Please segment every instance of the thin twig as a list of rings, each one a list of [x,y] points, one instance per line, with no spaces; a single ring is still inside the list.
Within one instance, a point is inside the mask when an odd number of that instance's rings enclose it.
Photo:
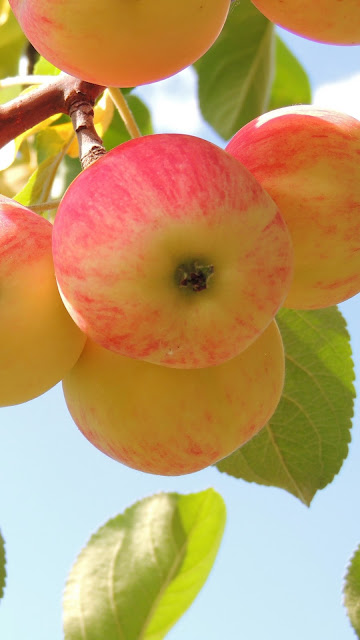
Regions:
[[[28,207],[32,210],[37,213],[41,213],[41,212],[50,210],[57,209],[60,204],[61,200],[60,199],[37,204],[32,204]]]
[[[136,138],[141,136],[141,133],[125,98],[123,94],[120,89],[113,87],[109,87],[108,90],[111,97],[129,133],[132,138]]]
[[[0,88],[10,87],[20,85],[41,85],[45,84],[47,85],[53,82],[59,76],[49,75],[26,75],[22,76],[20,75],[12,77],[5,78],[0,80]]]

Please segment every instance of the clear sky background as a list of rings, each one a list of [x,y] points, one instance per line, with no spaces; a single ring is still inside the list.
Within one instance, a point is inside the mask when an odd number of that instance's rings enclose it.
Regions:
[[[347,564],[360,539],[359,487],[360,483],[360,406],[356,404],[350,453],[335,481],[316,496],[309,509],[284,491],[246,483],[221,474],[214,467],[186,477],[169,478],[146,475],[127,468],[101,454],[79,433],[67,412],[59,385],[41,397],[26,404],[1,410],[0,434],[0,526],[6,541],[8,565],[7,589],[0,607],[0,640],[62,640],[61,599],[65,579],[75,558],[92,533],[107,520],[141,498],[162,490],[187,493],[213,487],[220,492],[226,502],[228,517],[222,545],[210,578],[191,608],[167,636],[169,640],[329,640],[351,640],[355,638],[342,605],[342,586]],[[348,112],[360,118],[360,47],[335,47],[312,43],[283,32],[286,42],[303,63],[310,77],[316,103]],[[196,107],[194,75],[187,71],[174,78],[137,91],[152,108],[156,130],[192,133],[221,143],[211,130],[202,123]],[[360,380],[360,295],[341,306],[351,332],[356,372]]]

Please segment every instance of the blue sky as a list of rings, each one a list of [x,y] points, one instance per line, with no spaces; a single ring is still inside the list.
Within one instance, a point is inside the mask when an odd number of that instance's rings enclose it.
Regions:
[[[359,403],[356,407],[350,454],[335,481],[316,496],[309,509],[283,491],[237,481],[211,468],[190,476],[170,478],[145,475],[127,468],[106,457],[89,444],[77,430],[68,414],[59,385],[41,397],[24,405],[2,409],[0,460],[0,526],[7,542],[8,582],[5,597],[0,607],[0,640],[58,640],[62,638],[61,615],[61,595],[67,574],[76,556],[94,530],[138,499],[161,490],[189,493],[212,486],[220,492],[227,505],[228,519],[224,538],[213,572],[197,600],[168,636],[168,640],[218,640],[223,637],[232,640],[351,640],[355,637],[342,606],[342,581],[349,558],[360,541],[360,512],[358,508],[358,488],[360,484],[360,466]],[[316,102],[347,111],[360,118],[360,47],[332,47],[312,43],[288,34],[283,34],[288,44],[303,63],[310,76]],[[200,135],[216,141],[215,135],[196,117],[193,76],[186,72],[178,77],[141,90],[143,97],[154,109],[156,130],[176,130]],[[360,295],[341,306],[349,325],[357,374],[360,362]]]

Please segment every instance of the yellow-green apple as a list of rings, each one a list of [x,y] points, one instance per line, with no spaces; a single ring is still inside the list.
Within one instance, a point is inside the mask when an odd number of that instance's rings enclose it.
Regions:
[[[360,44],[360,4],[358,0],[253,0],[253,4],[270,20],[288,30],[308,39],[330,44],[345,45],[353,45]]]
[[[251,346],[236,357],[216,367],[187,370],[164,367],[124,357],[102,348],[91,340],[87,341],[84,350],[75,366],[63,379],[63,389],[68,408],[79,429],[92,444],[111,457],[133,468],[154,474],[177,475],[198,471],[230,454],[255,435],[270,419],[281,397],[284,378],[284,353],[281,337],[276,322],[272,321],[270,325]]]
[[[54,224],[53,251],[56,276],[63,300],[73,319],[87,335],[102,346],[126,356],[175,367],[194,368],[219,364],[236,355],[250,344],[269,324],[285,298],[292,277],[292,247],[289,232],[277,207],[255,178],[239,163],[222,149],[202,139],[182,134],[157,134],[128,141],[109,152],[80,174],[70,186],[59,207]]]
[[[314,309],[334,305],[360,292],[360,123],[357,119],[337,112],[304,105],[283,108],[266,114],[254,120],[241,129],[225,148],[250,170],[278,205],[291,233],[294,250],[294,278],[284,305],[291,308]]]
[[[229,9],[231,0],[101,0],[52,0],[10,0],[10,4],[24,32],[37,51],[60,69],[74,76],[99,85],[129,87],[156,81],[174,74],[196,61],[209,49],[221,31]]]
[[[21,403],[40,395],[60,381],[68,370],[74,365],[84,346],[86,339],[69,315],[62,302],[57,288],[52,257],[52,225],[48,221],[14,201],[1,195],[0,200],[0,298],[1,304],[0,329],[0,407]]]

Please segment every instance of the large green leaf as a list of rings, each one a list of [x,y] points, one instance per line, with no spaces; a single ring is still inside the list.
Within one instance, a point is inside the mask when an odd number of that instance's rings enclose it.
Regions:
[[[161,640],[191,603],[205,582],[215,559],[221,540],[225,523],[225,506],[221,497],[214,490],[210,489],[199,493],[183,496],[175,493],[155,495],[138,502],[116,518],[112,519],[93,536],[78,558],[71,572],[64,594],[64,622],[65,640]]]
[[[354,391],[353,382],[354,376],[349,337],[344,319],[336,307],[315,311],[281,310],[277,318],[284,342],[286,357],[286,379],[282,398],[272,419],[256,437],[233,454],[217,464],[220,471],[251,482],[284,488],[308,505],[317,491],[325,487],[340,469],[343,461],[347,457],[353,411]]]
[[[306,72],[300,63],[281,39],[277,35],[276,42],[276,55],[275,78],[271,90],[271,94],[267,110],[271,110],[295,104],[311,104],[312,99],[310,82]]]
[[[347,609],[350,620],[359,639],[360,637],[360,545],[357,549],[350,562],[345,580],[344,595],[344,602]]]
[[[194,66],[198,74],[198,89],[200,109],[205,120],[226,140],[233,136],[243,125],[264,112],[268,103],[273,76],[274,64],[274,25],[262,15],[249,0],[242,0],[233,4],[222,32],[212,47]]]
[[[4,590],[6,581],[6,564],[5,547],[5,543],[0,530],[0,598],[2,598],[4,594]]]

